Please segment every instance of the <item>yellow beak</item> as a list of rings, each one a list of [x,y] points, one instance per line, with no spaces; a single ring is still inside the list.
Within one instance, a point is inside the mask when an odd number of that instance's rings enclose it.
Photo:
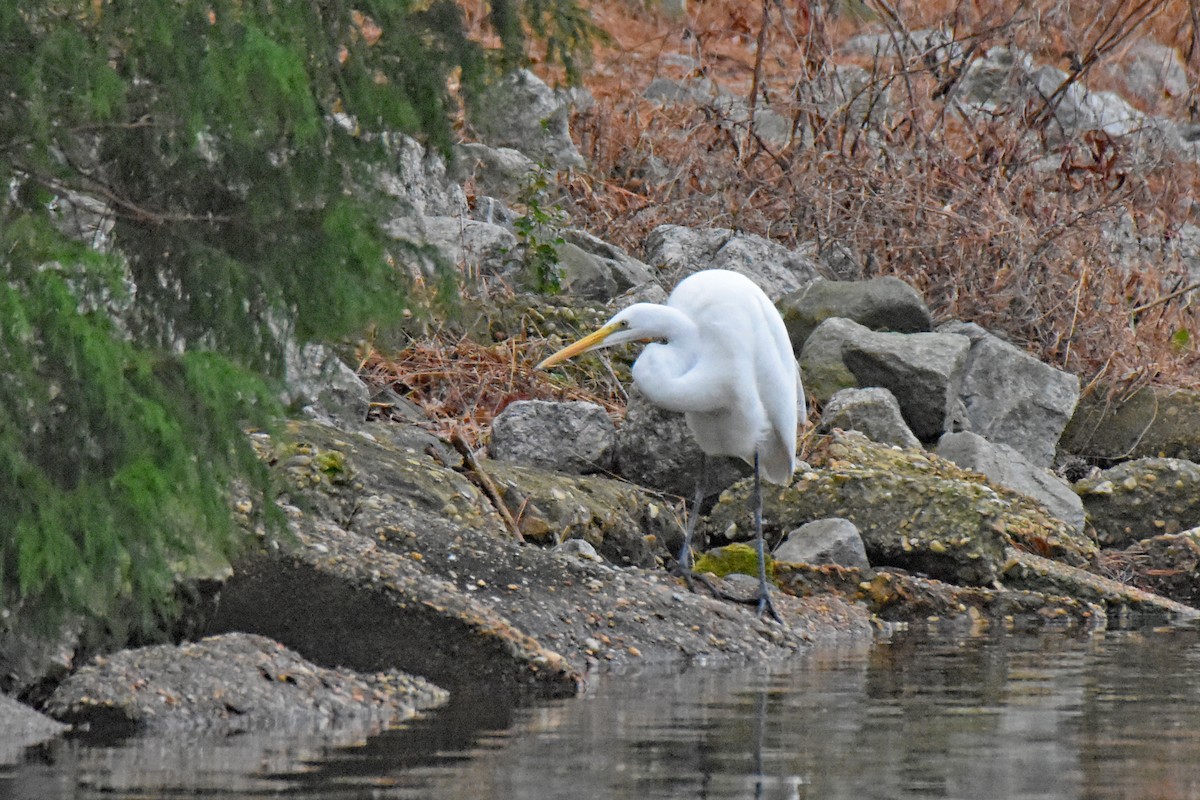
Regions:
[[[536,365],[535,369],[547,369],[595,347],[599,346],[620,327],[615,324],[608,324],[591,334],[556,352]]]

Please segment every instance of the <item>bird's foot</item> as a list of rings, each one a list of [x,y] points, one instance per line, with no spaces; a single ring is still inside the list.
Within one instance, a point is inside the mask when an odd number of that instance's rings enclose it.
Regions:
[[[761,593],[758,599],[758,607],[757,614],[761,620],[768,616],[776,622],[784,625],[784,621],[775,608],[772,600],[769,591],[764,589]]]

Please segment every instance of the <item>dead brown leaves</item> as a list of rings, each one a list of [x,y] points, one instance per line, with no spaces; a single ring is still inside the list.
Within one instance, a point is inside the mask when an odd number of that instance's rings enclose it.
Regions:
[[[359,374],[367,383],[377,389],[389,387],[418,406],[432,424],[434,432],[448,439],[460,437],[474,447],[482,443],[494,417],[512,402],[519,400],[583,400],[597,403],[615,411],[620,403],[595,382],[582,386],[563,382],[551,374],[533,369],[533,365],[548,353],[544,341],[514,338],[489,346],[463,338],[453,340],[438,338],[414,342],[392,356],[370,349],[361,360]],[[382,404],[373,409],[375,413],[386,416],[394,410]]]

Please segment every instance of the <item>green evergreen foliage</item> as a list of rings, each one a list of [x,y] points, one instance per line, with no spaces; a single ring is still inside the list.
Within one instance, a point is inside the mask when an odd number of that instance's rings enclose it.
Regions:
[[[575,71],[575,53],[591,29],[575,0],[496,0],[496,15],[506,57],[494,59],[466,36],[460,8],[450,0],[320,0],[312,3],[200,0],[132,4],[113,0],[13,0],[0,6],[0,219],[0,543],[0,605],[40,615],[71,611],[110,621],[135,609],[142,628],[171,611],[173,573],[196,551],[231,553],[237,543],[226,490],[235,478],[269,491],[244,434],[247,425],[265,425],[278,411],[269,386],[280,370],[286,330],[305,340],[335,338],[400,315],[407,300],[397,249],[378,229],[388,203],[374,191],[376,176],[393,158],[393,134],[415,134],[448,154],[456,86],[469,93],[483,86],[489,68],[519,58],[527,31],[547,40],[550,55]],[[84,200],[107,211],[112,227],[97,248],[63,225],[57,210]]]

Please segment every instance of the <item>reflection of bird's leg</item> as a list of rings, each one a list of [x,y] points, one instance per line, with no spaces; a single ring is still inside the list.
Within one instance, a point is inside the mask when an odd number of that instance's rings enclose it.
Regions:
[[[700,472],[698,477],[694,501],[687,518],[683,543],[679,554],[678,561],[679,568],[685,573],[690,572],[692,564],[691,557],[691,542],[698,523],[701,508],[705,495],[707,471],[707,456],[701,452]]]
[[[763,530],[763,505],[760,478],[759,455],[756,449],[754,459],[754,470],[753,499],[755,519],[757,556],[760,587],[760,594],[758,606],[758,612],[760,617],[768,613],[775,621],[783,623],[772,603],[766,576],[766,566]]]

